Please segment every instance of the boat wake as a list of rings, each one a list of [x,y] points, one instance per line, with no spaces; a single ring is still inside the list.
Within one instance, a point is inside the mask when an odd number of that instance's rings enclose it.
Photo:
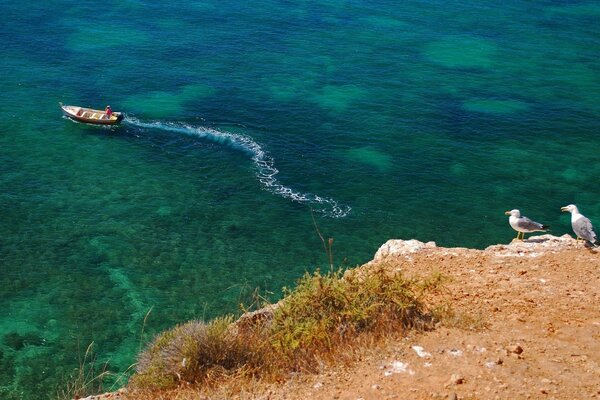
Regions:
[[[338,218],[345,217],[352,209],[348,206],[339,205],[335,200],[309,193],[298,192],[280,183],[276,177],[279,172],[274,165],[274,159],[257,143],[250,137],[240,134],[220,131],[215,129],[204,127],[198,127],[181,123],[166,123],[157,121],[149,122],[144,122],[129,116],[125,118],[124,123],[141,128],[156,129],[194,136],[239,150],[249,154],[256,168],[256,177],[268,191],[298,203],[303,203],[315,206],[315,210],[331,217]]]

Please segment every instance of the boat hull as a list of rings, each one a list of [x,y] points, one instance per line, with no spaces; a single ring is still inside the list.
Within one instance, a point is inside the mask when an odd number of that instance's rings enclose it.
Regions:
[[[110,118],[104,111],[76,106],[67,106],[60,104],[61,108],[64,115],[76,121],[90,124],[103,125],[114,125],[120,123],[124,117],[122,113],[118,112],[113,112]]]

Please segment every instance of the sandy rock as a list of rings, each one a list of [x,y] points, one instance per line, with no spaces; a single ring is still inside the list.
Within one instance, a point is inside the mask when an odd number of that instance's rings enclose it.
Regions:
[[[500,244],[487,247],[484,252],[489,253],[494,257],[538,257],[547,252],[555,252],[573,247],[577,244],[576,240],[567,234],[560,237],[548,234],[544,235],[534,236],[522,241],[513,240],[510,244],[506,245]]]
[[[436,243],[431,241],[426,243],[416,240],[403,240],[391,239],[381,246],[376,253],[372,262],[379,262],[386,258],[391,257],[403,256],[419,252],[425,249],[437,248]]]

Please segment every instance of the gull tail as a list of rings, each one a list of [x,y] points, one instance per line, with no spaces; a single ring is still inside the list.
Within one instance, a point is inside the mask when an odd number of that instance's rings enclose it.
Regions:
[[[542,225],[542,226],[541,230],[545,231],[550,230],[550,226],[548,225]]]

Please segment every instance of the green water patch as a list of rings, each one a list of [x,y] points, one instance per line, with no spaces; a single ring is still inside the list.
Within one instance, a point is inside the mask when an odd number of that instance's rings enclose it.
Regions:
[[[483,113],[500,114],[508,114],[528,110],[528,105],[524,102],[513,100],[478,99],[463,101],[463,108],[467,111]]]
[[[10,397],[16,393],[22,392],[31,385],[50,381],[50,388],[57,382],[55,373],[49,368],[48,361],[54,351],[53,347],[61,338],[64,334],[64,328],[58,320],[60,314],[57,310],[52,294],[36,294],[32,291],[24,289],[29,293],[29,298],[11,299],[2,303],[2,312],[0,312],[0,398],[15,399],[31,397]],[[49,289],[38,282],[37,286],[40,291]]]
[[[106,266],[105,268],[111,280],[117,287],[125,292],[133,311],[132,318],[128,325],[131,333],[136,333],[145,314],[148,312],[149,308],[139,292],[127,276],[122,269]]]
[[[309,60],[304,60],[305,56],[298,55],[288,60],[283,61],[278,60],[279,66],[284,73],[280,73],[270,77],[261,79],[263,83],[262,87],[268,90],[267,95],[278,101],[289,101],[293,100],[308,101],[313,101],[323,93],[319,93],[320,81],[325,80],[334,75],[337,68],[334,62],[330,58],[325,57]]]
[[[293,100],[310,101],[315,92],[322,86],[322,81],[331,79],[339,68],[334,58],[328,55],[314,55],[314,50],[301,41],[297,42],[294,36],[285,39],[285,46],[291,48],[290,53],[283,57],[279,54],[268,52],[258,52],[248,56],[254,62],[272,65],[275,73],[269,76],[259,77],[261,84],[255,88],[259,91],[267,91],[265,95],[273,98],[277,101],[288,101]]]
[[[313,100],[322,108],[330,111],[339,112],[343,112],[358,101],[365,98],[369,93],[365,90],[353,85],[326,85],[320,89],[317,93],[313,95]]]
[[[69,49],[76,51],[85,52],[103,50],[110,48],[121,48],[142,47],[149,43],[150,39],[149,35],[142,31],[120,25],[112,24],[91,24],[83,25],[77,23],[72,26],[79,26],[78,30],[69,36],[66,44]]]
[[[475,68],[488,69],[494,66],[497,47],[493,42],[480,38],[464,36],[456,36],[447,38],[427,44],[423,51],[424,56],[430,60],[445,67],[452,68]]]
[[[387,16],[378,15],[376,16],[368,16],[360,18],[360,21],[369,26],[378,30],[384,30],[385,32],[389,32],[389,30],[403,30],[408,28],[411,26],[405,22],[395,18]]]
[[[588,200],[593,195],[593,191],[589,183],[600,171],[595,162],[596,152],[592,149],[586,148],[585,143],[580,146],[575,145],[567,152],[563,146],[549,144],[541,138],[539,141],[505,141],[495,149],[489,152],[485,162],[493,162],[497,169],[494,175],[498,183],[496,190],[501,197],[514,198],[514,203],[531,204],[535,202],[549,205],[551,209],[545,211],[554,218],[554,209],[564,205],[559,203],[572,201],[574,197]],[[517,204],[514,208],[520,208]]]
[[[545,10],[545,14],[552,17],[557,16],[564,16],[587,17],[600,17],[600,6],[598,3],[594,3],[590,2],[590,3],[573,4],[561,6],[557,6],[547,7]]]
[[[562,93],[565,99],[584,104],[587,109],[597,114],[600,113],[600,90],[597,89],[600,87],[600,75],[597,70],[590,66],[584,64],[574,63],[563,67],[557,74],[557,80],[563,82],[567,93]],[[600,45],[598,49],[600,52]]]
[[[11,116],[3,121],[7,124],[13,123],[20,132],[22,124],[43,126],[39,119],[46,116],[48,110],[54,111],[53,116],[58,119],[62,114],[59,107],[58,102],[72,97],[69,88],[65,87],[57,88],[56,84],[64,79],[65,70],[62,66],[54,65],[45,65],[40,61],[34,59],[18,51],[8,50],[3,53],[3,60],[0,69],[0,76],[10,76],[10,78],[0,83],[0,101],[8,105],[6,115]],[[27,114],[18,111],[21,106],[27,109]],[[35,110],[37,118],[30,118]]]
[[[560,172],[560,176],[564,179],[569,182],[574,182],[582,180],[583,177],[581,175],[577,170],[577,169],[573,167],[569,167]]]
[[[382,152],[371,147],[363,147],[361,148],[356,148],[347,150],[343,152],[343,157],[344,157],[351,162],[355,163],[357,162],[377,169],[382,172],[387,172],[392,168],[393,164],[391,155]]]
[[[564,142],[563,144],[555,142],[549,143],[539,140],[533,145],[544,149],[545,155],[549,160],[547,167],[547,176],[551,177],[552,181],[564,188],[565,193],[580,193],[585,196],[589,195],[593,196],[594,191],[591,187],[589,182],[593,181],[600,173],[600,165],[597,161],[597,152],[594,142],[587,139],[582,139],[576,136],[563,138]]]
[[[308,80],[301,77],[286,75],[281,75],[266,79],[265,78],[265,83],[269,90],[271,97],[278,101],[289,101],[306,98],[312,92],[315,85],[314,81]]]
[[[464,163],[459,162],[455,162],[451,165],[450,170],[450,172],[454,175],[459,177],[463,177],[465,176],[467,172],[467,168]]]
[[[28,346],[44,346],[47,340],[44,332],[37,326],[33,325],[29,322],[22,319],[14,321],[10,321],[6,319],[1,319],[0,323],[2,335],[0,337],[0,347],[14,351],[19,351]]]
[[[122,102],[123,105],[129,112],[153,118],[176,117],[183,113],[183,100],[176,94],[158,91],[148,93],[135,95],[128,98]]]
[[[203,84],[190,84],[192,85],[187,85],[183,87],[180,91],[180,97],[182,97],[183,101],[188,101],[200,99],[204,98],[209,97],[215,94],[215,89],[210,86]]]
[[[134,95],[127,98],[122,102],[124,108],[133,114],[151,118],[177,117],[184,113],[185,105],[190,102],[212,96],[215,92],[211,87],[201,84],[194,84],[182,87],[178,92],[174,93],[170,92],[158,91]]]

